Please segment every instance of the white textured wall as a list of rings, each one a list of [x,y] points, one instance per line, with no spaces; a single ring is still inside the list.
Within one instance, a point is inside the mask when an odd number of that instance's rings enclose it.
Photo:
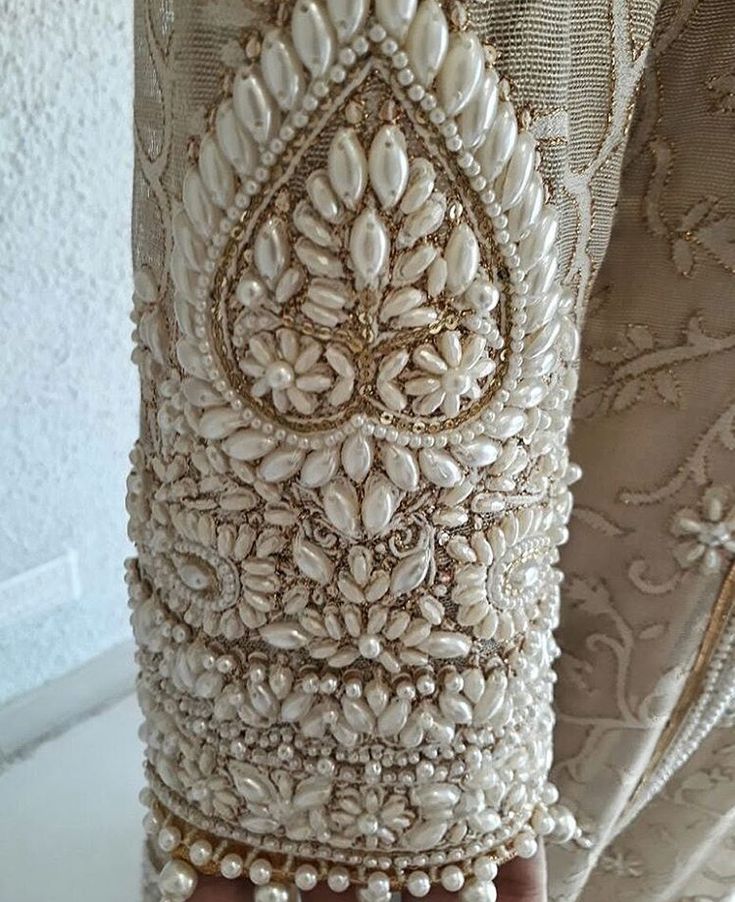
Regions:
[[[131,0],[0,0],[0,405],[0,605],[0,703],[77,665],[127,636],[122,560],[129,551],[125,537],[124,490],[128,452],[136,427],[137,385],[130,359],[129,201],[132,158],[131,115],[132,69]],[[74,602],[59,581],[59,604],[50,611],[32,609],[39,598],[22,574],[69,551],[78,554],[80,597]]]

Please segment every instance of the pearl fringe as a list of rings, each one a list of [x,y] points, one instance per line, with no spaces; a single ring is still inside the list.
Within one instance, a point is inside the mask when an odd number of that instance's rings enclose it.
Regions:
[[[416,899],[426,896],[435,884],[448,891],[459,893],[461,902],[494,902],[497,897],[493,882],[500,866],[516,857],[530,858],[537,853],[539,836],[545,836],[557,844],[577,839],[581,833],[571,812],[563,805],[553,804],[542,817],[534,819],[535,835],[531,828],[521,831],[506,845],[468,861],[397,873],[392,877],[383,871],[359,867],[351,870],[344,866],[323,861],[301,861],[289,856],[274,857],[260,850],[244,848],[196,831],[167,812],[154,797],[150,789],[141,792],[141,801],[151,807],[143,822],[146,832],[153,835],[160,849],[172,856],[162,869],[158,879],[163,902],[184,902],[194,894],[200,875],[249,880],[256,887],[254,895],[256,902],[294,902],[302,891],[307,892],[324,882],[334,893],[342,893],[355,885],[360,902],[388,902],[392,893],[405,890]]]

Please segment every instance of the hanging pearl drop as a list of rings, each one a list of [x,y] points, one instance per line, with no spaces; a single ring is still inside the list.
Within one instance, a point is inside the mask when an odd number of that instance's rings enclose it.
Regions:
[[[189,863],[175,859],[166,863],[159,876],[158,885],[162,894],[171,896],[182,902],[192,896],[197,887],[198,877],[196,870]]]

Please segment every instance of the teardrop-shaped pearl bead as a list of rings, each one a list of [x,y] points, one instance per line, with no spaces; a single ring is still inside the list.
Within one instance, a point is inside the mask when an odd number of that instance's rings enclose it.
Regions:
[[[453,231],[446,246],[445,255],[447,266],[447,281],[446,286],[449,292],[456,296],[463,294],[473,281],[477,272],[480,260],[480,253],[478,241],[472,229],[465,223],[460,223]]]
[[[232,204],[235,193],[235,181],[232,169],[223,154],[213,134],[207,134],[201,141],[199,155],[199,169],[205,186],[215,204],[224,210]]]
[[[336,194],[348,209],[355,210],[364,193],[367,182],[367,175],[368,169],[366,156],[356,132],[352,129],[344,128],[336,134],[331,144],[328,155],[328,171],[331,184]]]
[[[375,6],[377,19],[390,35],[400,42],[404,39],[416,13],[417,0],[376,0]]]
[[[484,65],[484,52],[477,36],[474,32],[453,34],[446,59],[439,74],[438,85],[439,98],[447,115],[457,115],[471,102],[480,84]]]
[[[250,174],[254,170],[257,160],[257,148],[253,139],[240,124],[235,114],[231,100],[227,100],[219,107],[216,117],[216,134],[222,151],[237,173],[242,176]]]
[[[318,0],[297,0],[291,19],[291,28],[293,44],[300,59],[314,78],[325,75],[334,61],[336,49],[336,38],[332,27]]]
[[[522,267],[528,270],[532,267],[552,249],[558,229],[558,221],[556,211],[550,205],[546,205],[535,227],[520,244],[519,249]]]
[[[208,194],[198,171],[190,169],[184,177],[182,190],[184,207],[193,225],[199,234],[206,237],[213,232],[217,219],[217,211]]]
[[[254,262],[259,272],[270,285],[276,282],[285,269],[288,262],[290,249],[287,229],[284,221],[277,217],[270,217],[258,231],[254,245]]]
[[[394,125],[385,125],[378,132],[371,145],[368,164],[371,186],[377,195],[383,209],[391,209],[396,205],[402,196],[408,182],[409,164],[405,138],[400,128]]]
[[[479,146],[486,138],[495,116],[498,103],[498,74],[493,68],[485,73],[477,93],[460,116],[459,129],[461,137],[466,148],[472,150]]]
[[[367,16],[368,8],[368,0],[327,0],[327,7],[330,18],[335,27],[338,38],[343,43],[348,42],[362,26]]]
[[[442,66],[447,53],[449,38],[449,27],[441,5],[437,0],[423,0],[409,30],[406,47],[411,66],[418,82],[426,88],[430,87]]]
[[[277,130],[280,120],[275,102],[266,88],[261,72],[253,69],[248,75],[237,75],[233,88],[233,103],[235,111],[240,121],[258,144],[265,144],[273,137]]]
[[[508,230],[513,241],[519,241],[537,221],[542,209],[544,201],[544,189],[541,177],[538,173],[534,173],[531,177],[521,201],[508,212]]]
[[[292,110],[303,94],[305,80],[301,65],[290,42],[280,29],[272,29],[264,35],[260,60],[261,68],[266,85],[283,111]]]
[[[517,134],[517,122],[513,105],[504,100],[499,103],[495,119],[486,140],[477,152],[477,158],[484,176],[489,180],[494,180],[501,171],[512,153]]]
[[[498,192],[500,196],[502,209],[506,211],[515,206],[521,199],[534,170],[536,154],[536,142],[534,137],[529,131],[522,131],[518,135],[512,155],[505,172],[502,184],[502,191]]]
[[[389,236],[386,228],[382,221],[375,211],[371,209],[367,209],[357,217],[352,229],[350,239],[350,252],[355,271],[360,275],[366,284],[372,287],[376,285],[379,276],[384,270],[387,261],[390,244]]]

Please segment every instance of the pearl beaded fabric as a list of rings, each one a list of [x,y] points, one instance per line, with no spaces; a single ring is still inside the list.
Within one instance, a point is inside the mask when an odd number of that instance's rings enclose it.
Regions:
[[[558,616],[557,546],[565,540],[572,482],[578,475],[565,450],[578,341],[568,294],[561,289],[556,250],[557,217],[540,173],[538,147],[495,64],[494,53],[466,24],[460,5],[430,0],[296,0],[286,21],[266,11],[243,45],[249,61],[230,74],[195,143],[174,216],[170,268],[177,324],[176,365],[167,356],[159,286],[147,268],[136,273],[136,357],[157,398],[152,441],[133,450],[128,505],[138,559],[128,569],[148,756],[147,828],[171,859],[160,876],[164,897],[185,900],[195,891],[197,871],[253,881],[257,902],[281,902],[324,881],[336,893],[357,885],[364,902],[384,902],[396,888],[421,898],[436,884],[470,902],[492,902],[498,862],[534,853],[539,835],[568,840],[577,828],[546,777],[551,758],[554,631]]]

